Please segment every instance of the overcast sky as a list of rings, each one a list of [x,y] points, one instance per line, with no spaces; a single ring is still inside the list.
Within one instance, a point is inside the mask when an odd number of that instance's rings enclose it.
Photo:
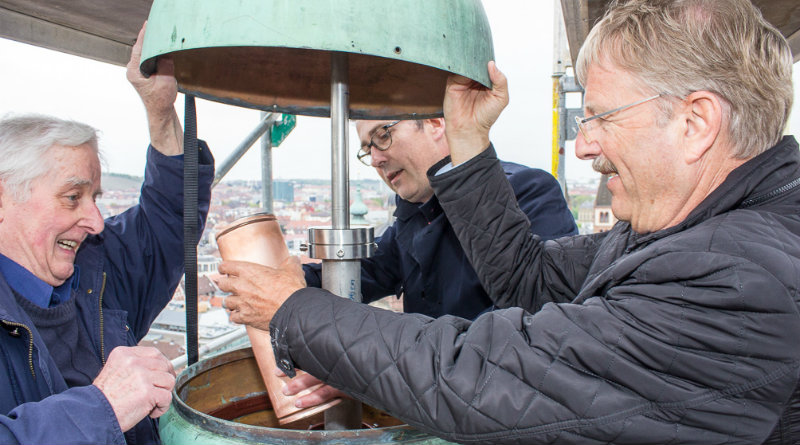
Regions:
[[[141,176],[144,166],[144,151],[148,140],[144,110],[132,87],[126,82],[124,68],[60,53],[0,38],[0,56],[4,62],[0,75],[0,115],[12,112],[41,112],[82,121],[101,129],[101,144],[107,163],[107,171]],[[511,102],[492,130],[491,137],[501,158],[550,171],[552,136],[553,0],[490,0],[483,2],[492,30],[497,64],[509,78]],[[275,178],[330,178],[330,119],[299,116],[297,127],[274,153],[273,164]],[[259,112],[200,100],[198,104],[198,134],[210,144],[219,164],[259,122]],[[260,179],[260,151],[256,144],[225,179]],[[567,178],[572,179],[595,176],[587,162],[577,160],[571,144],[567,147]],[[365,167],[356,161],[354,154],[358,147],[355,129],[350,127],[351,179],[378,178],[373,169]],[[789,128],[795,135],[800,131],[800,112],[794,112]],[[179,96],[178,111],[182,117],[183,99]],[[800,85],[800,75],[795,71],[795,85]]]

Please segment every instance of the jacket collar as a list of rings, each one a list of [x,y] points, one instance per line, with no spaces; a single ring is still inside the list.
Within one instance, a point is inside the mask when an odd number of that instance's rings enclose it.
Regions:
[[[443,212],[442,208],[436,196],[432,196],[429,200],[421,204],[408,201],[403,199],[396,195],[396,208],[394,215],[397,219],[404,222],[407,221],[418,214],[422,215],[428,222],[432,221]]]
[[[695,208],[684,221],[675,226],[655,232],[635,237],[637,244],[648,242],[692,227],[710,218],[738,208],[744,208],[756,205],[765,200],[779,196],[800,186],[800,153],[797,142],[793,136],[784,136],[779,143],[733,170],[721,185]]]

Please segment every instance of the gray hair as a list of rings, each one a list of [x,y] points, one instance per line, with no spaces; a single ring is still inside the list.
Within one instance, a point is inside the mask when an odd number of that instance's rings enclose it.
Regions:
[[[49,172],[53,167],[48,151],[55,145],[70,147],[88,145],[100,159],[97,130],[91,126],[78,122],[49,116],[34,114],[16,116],[6,117],[0,121],[0,181],[16,200],[25,201],[29,196],[31,182]]]
[[[626,2],[615,0],[600,21],[594,26],[580,51],[576,65],[576,76],[584,85],[590,65],[607,62],[632,74],[640,80],[645,89],[668,96],[683,98],[696,91],[709,91],[719,96],[723,103],[723,111],[728,117],[727,136],[734,146],[733,157],[745,159],[755,156],[777,143],[782,136],[792,105],[793,95],[791,50],[780,32],[764,20],[758,9],[748,0],[631,0]]]

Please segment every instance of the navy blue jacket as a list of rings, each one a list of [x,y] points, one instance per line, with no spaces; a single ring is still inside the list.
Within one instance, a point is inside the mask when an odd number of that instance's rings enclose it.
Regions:
[[[451,315],[472,319],[493,305],[482,287],[435,195],[427,202],[420,205],[396,197],[395,223],[387,229],[377,241],[378,247],[374,256],[361,260],[362,301],[368,303],[389,295],[403,295],[404,311],[423,314],[432,317]],[[577,234],[577,227],[564,199],[559,185],[553,176],[545,171],[503,161],[502,166],[513,189],[519,206],[531,221],[531,231],[545,240]],[[321,287],[321,264],[303,265],[308,286]]]
[[[167,157],[150,146],[139,204],[119,215],[107,219],[102,234],[87,237],[78,251],[75,262],[80,268],[78,292],[71,295],[76,299],[77,313],[93,338],[97,354],[105,361],[116,346],[135,346],[148,331],[151,323],[169,301],[183,274],[183,161],[181,156]],[[124,435],[121,430],[111,406],[98,388],[93,385],[68,388],[31,320],[18,305],[4,277],[0,277],[0,342],[0,443],[73,444],[142,444],[159,442],[156,422],[148,417]],[[213,159],[206,145],[201,143],[199,178],[199,224],[204,225],[210,200],[210,187],[213,177]]]

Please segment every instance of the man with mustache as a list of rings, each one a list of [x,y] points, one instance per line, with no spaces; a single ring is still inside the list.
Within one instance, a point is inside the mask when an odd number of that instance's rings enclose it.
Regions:
[[[137,346],[157,315],[170,300],[182,276],[183,158],[182,129],[173,105],[178,91],[170,60],[159,60],[158,72],[146,80],[138,70],[143,27],[128,66],[128,77],[146,107],[151,139],[139,204],[104,221],[94,200],[102,193],[97,131],[86,124],[42,115],[13,116],[0,121],[0,334],[0,443],[36,443],[159,444],[156,418],[168,410],[176,375],[169,360],[155,348]],[[214,161],[204,143],[200,146],[199,222],[203,225],[208,209]]]
[[[474,443],[531,444],[796,443],[800,433],[800,272],[800,151],[794,137],[782,135],[792,104],[792,54],[786,41],[749,0],[628,0],[613,3],[589,34],[577,60],[576,73],[585,90],[585,116],[578,119],[577,155],[609,175],[612,209],[619,222],[607,233],[542,241],[528,232],[528,220],[517,208],[489,138],[489,130],[510,98],[504,76],[490,63],[491,90],[458,76],[448,82],[444,107],[453,168],[442,173],[445,161],[430,170],[432,186],[484,287],[496,305],[510,309],[491,311],[472,322],[451,317],[433,319],[392,313],[352,303],[321,290],[306,288],[297,263],[271,269],[240,263],[222,263],[220,272],[229,274],[222,287],[242,290],[233,300],[234,320],[270,329],[278,365],[289,374],[295,365],[328,383],[423,430],[452,441]]]
[[[404,312],[437,317],[450,314],[471,320],[494,305],[481,285],[433,191],[427,176],[427,169],[450,153],[445,134],[445,121],[441,117],[423,120],[373,121],[356,121],[356,128],[362,144],[357,156],[362,163],[374,167],[382,179],[396,194],[395,222],[378,238],[376,253],[371,257],[361,260],[361,280],[362,302],[368,303],[390,295],[402,296]],[[543,239],[550,239],[577,234],[577,228],[556,179],[547,172],[508,162],[501,162],[504,172],[514,192],[515,200],[530,222],[530,231]],[[320,387],[313,392],[297,399],[301,407],[315,406],[338,394],[329,387]],[[321,264],[305,264],[303,268],[308,286],[321,287]],[[286,389],[288,395],[296,394],[319,382],[305,374],[300,379],[289,382]]]

